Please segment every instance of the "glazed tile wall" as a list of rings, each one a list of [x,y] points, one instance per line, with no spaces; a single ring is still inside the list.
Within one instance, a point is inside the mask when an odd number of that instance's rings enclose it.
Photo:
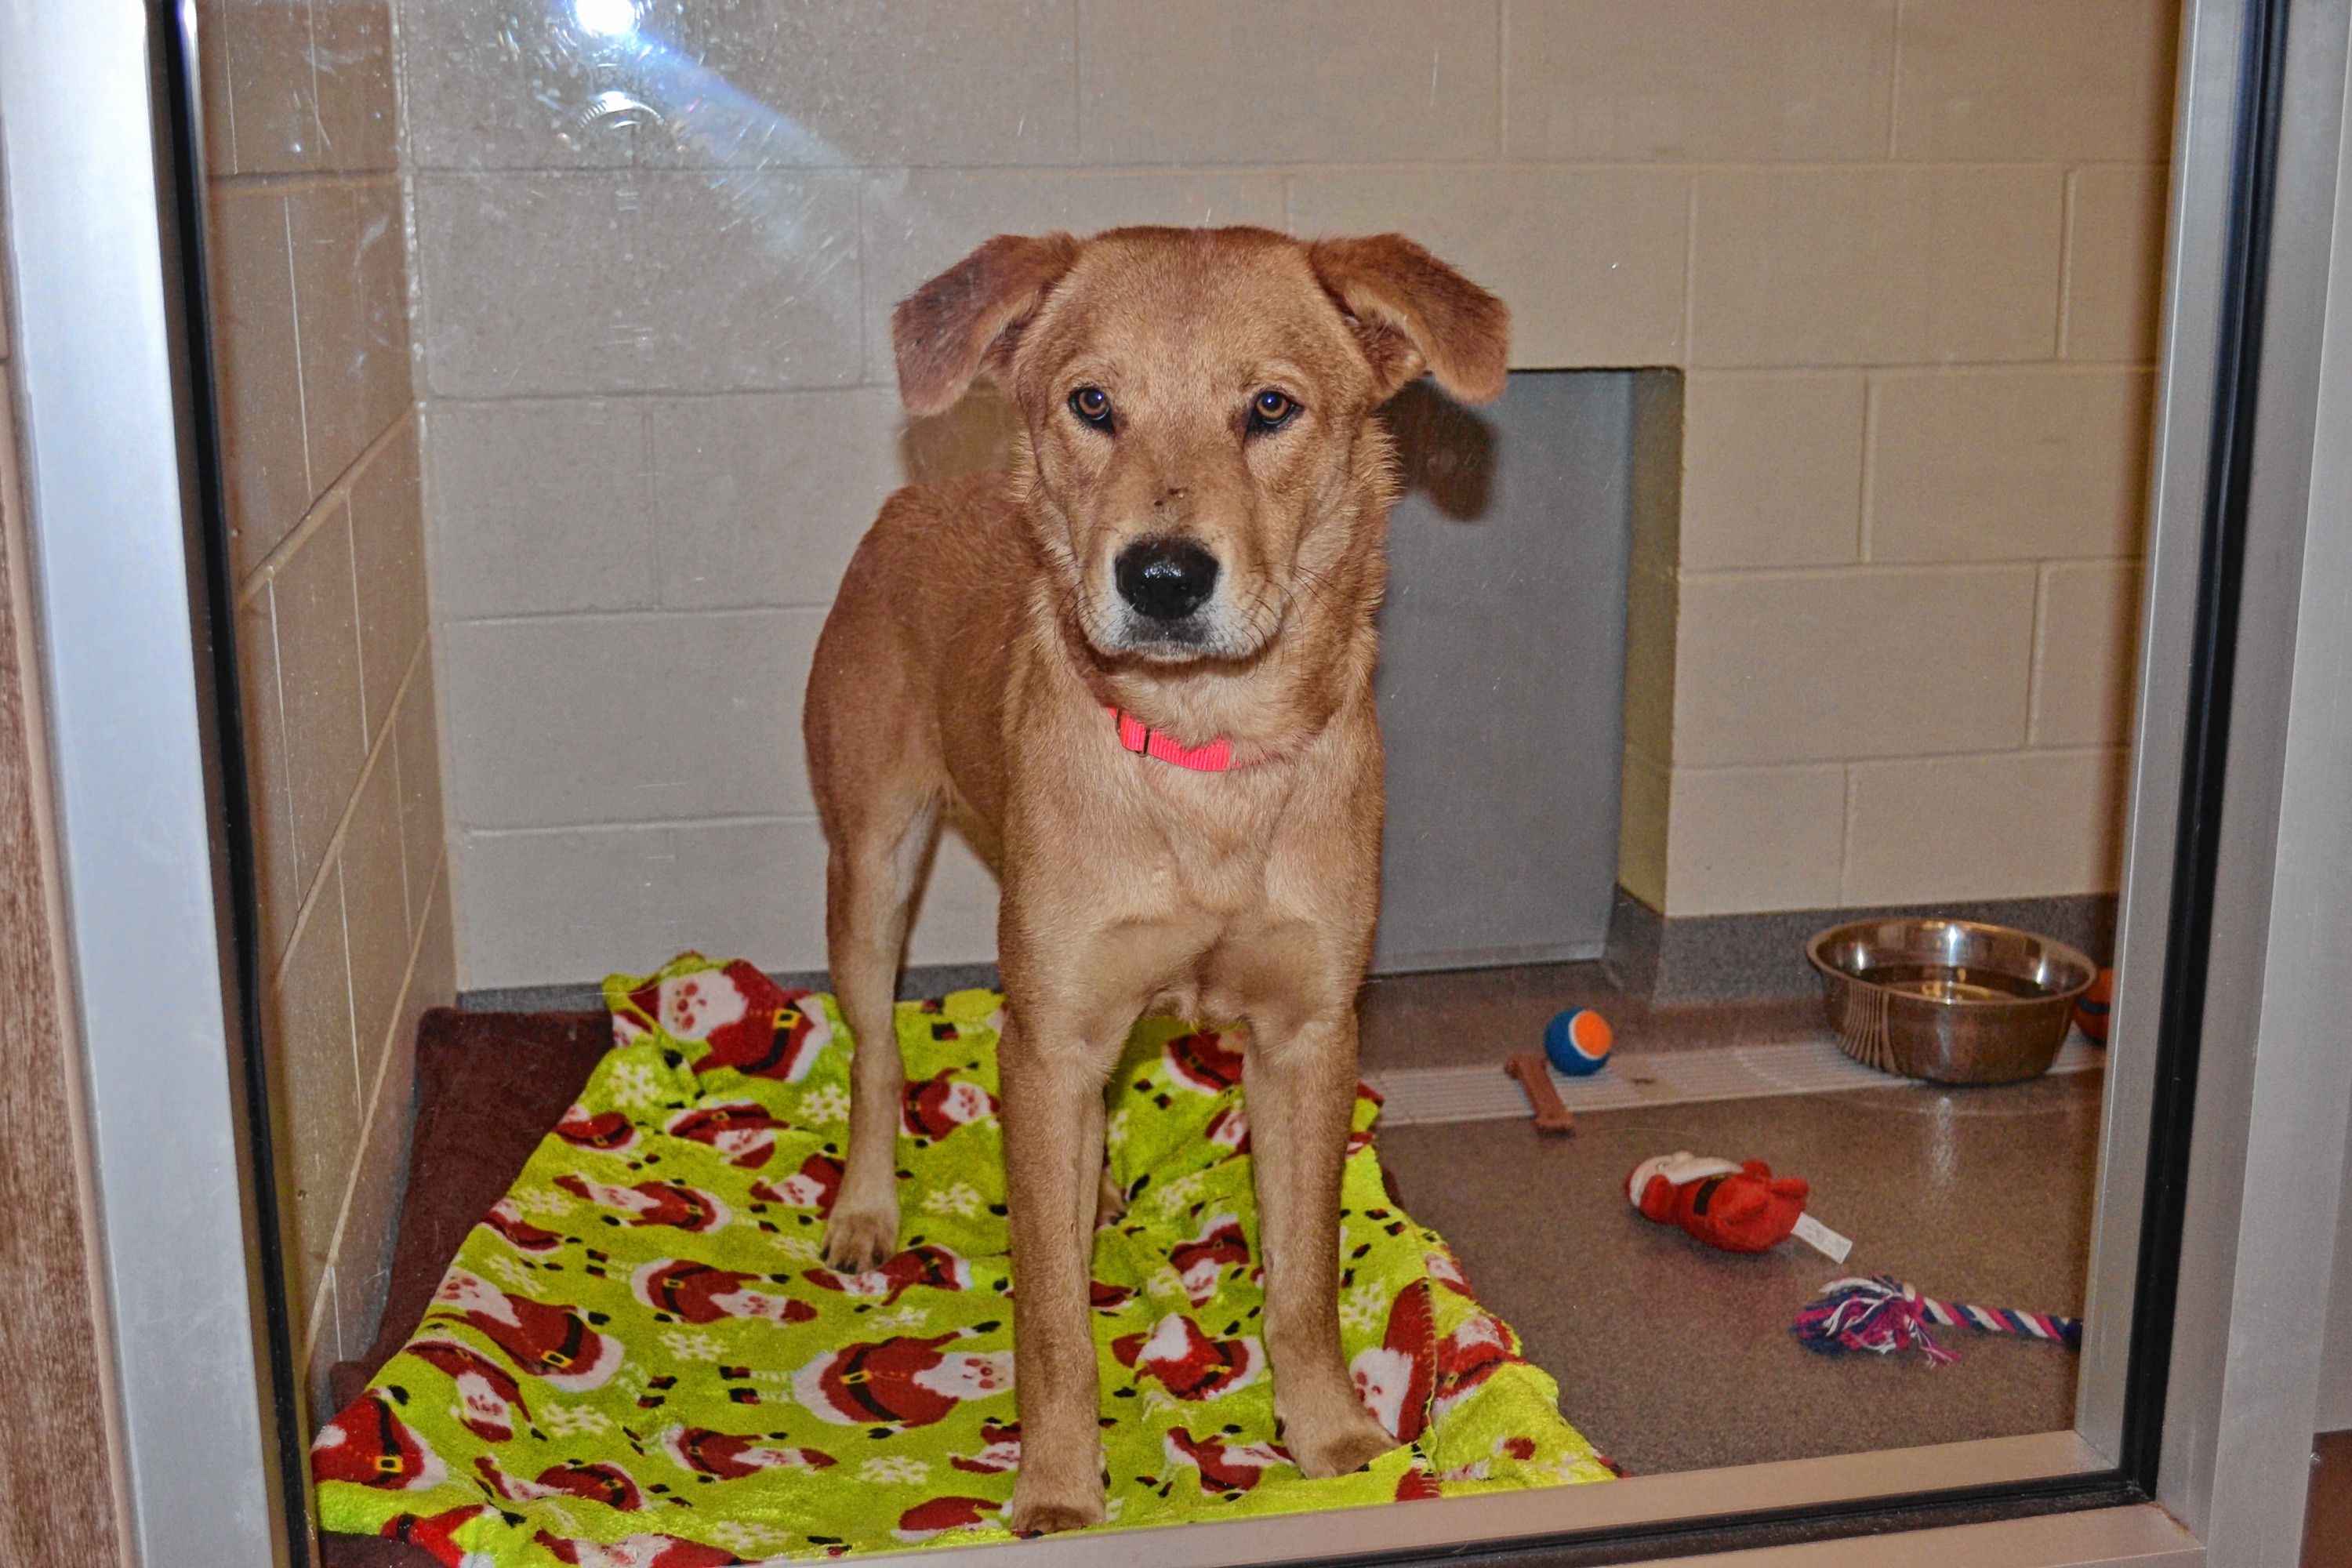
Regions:
[[[392,20],[386,0],[206,0],[198,16],[206,118],[211,243],[234,556],[239,582],[236,635],[260,865],[268,1032],[304,1365],[314,1409],[325,1399],[325,1368],[362,1348],[380,1313],[409,1126],[413,1047],[421,1013],[454,999],[455,973],[410,325],[405,204],[397,153]]]
[[[2174,0],[1829,0],[1728,7],[1694,0],[1307,0],[1274,10],[1227,0],[896,0],[888,5],[646,0],[632,67],[535,0],[396,0],[415,250],[426,499],[451,733],[461,982],[471,988],[581,981],[695,942],[792,969],[821,966],[821,856],[796,744],[805,654],[851,545],[897,483],[985,460],[1003,424],[984,404],[910,430],[894,406],[886,327],[890,304],[989,233],[1145,221],[1266,223],[1307,232],[1404,227],[1510,300],[1523,368],[1669,365],[1686,371],[1678,530],[1635,551],[1622,879],[1672,914],[2111,886],[2177,14]],[[912,948],[918,962],[985,959],[994,948],[984,877],[950,845]],[[1995,789],[2043,800],[2049,843],[1979,837],[1928,810]],[[599,122],[593,95],[619,88],[643,109]]]

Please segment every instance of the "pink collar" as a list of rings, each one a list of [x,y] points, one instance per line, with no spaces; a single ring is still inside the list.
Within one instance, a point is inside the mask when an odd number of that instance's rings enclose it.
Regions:
[[[1141,720],[1112,705],[1106,709],[1116,718],[1119,743],[1126,749],[1188,770],[1211,773],[1229,771],[1234,767],[1231,738],[1220,737],[1200,746],[1186,748],[1163,733],[1150,729]]]

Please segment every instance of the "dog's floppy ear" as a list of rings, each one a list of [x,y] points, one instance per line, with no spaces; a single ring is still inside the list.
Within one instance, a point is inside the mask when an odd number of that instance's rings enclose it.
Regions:
[[[951,407],[982,372],[1002,373],[1019,331],[1076,258],[1078,241],[1059,232],[1035,237],[1004,235],[989,239],[949,270],[929,280],[893,310],[892,333],[903,404],[916,416],[932,416]]]
[[[1383,398],[1426,369],[1449,394],[1465,401],[1486,401],[1504,389],[1508,344],[1508,310],[1503,302],[1401,234],[1386,235],[1317,241],[1308,247],[1309,262],[1320,281],[1346,312],[1380,382]]]

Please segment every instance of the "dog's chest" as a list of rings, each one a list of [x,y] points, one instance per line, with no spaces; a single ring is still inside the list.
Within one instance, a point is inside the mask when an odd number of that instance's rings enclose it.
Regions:
[[[1108,816],[1118,825],[1110,840],[1130,846],[1139,868],[1148,868],[1153,896],[1172,913],[1182,911],[1223,919],[1244,917],[1263,908],[1267,893],[1270,869],[1283,835],[1284,796],[1232,775],[1144,773]]]
[[[1178,909],[1226,924],[1260,916],[1266,904],[1268,889],[1268,855],[1264,845],[1239,846],[1219,852],[1206,846],[1195,846],[1190,854],[1171,857],[1174,871],[1170,890],[1172,904]]]

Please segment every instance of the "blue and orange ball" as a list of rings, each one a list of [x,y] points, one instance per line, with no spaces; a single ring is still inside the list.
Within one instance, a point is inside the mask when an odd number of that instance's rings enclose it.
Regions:
[[[1605,1017],[1591,1008],[1576,1008],[1555,1015],[1545,1029],[1545,1053],[1554,1068],[1567,1077],[1591,1076],[1605,1065],[1613,1043],[1613,1031]]]
[[[2077,1000],[2074,1011],[2074,1021],[2090,1039],[2104,1045],[2108,1037],[2114,976],[2113,969],[2102,969],[2085,993]]]

